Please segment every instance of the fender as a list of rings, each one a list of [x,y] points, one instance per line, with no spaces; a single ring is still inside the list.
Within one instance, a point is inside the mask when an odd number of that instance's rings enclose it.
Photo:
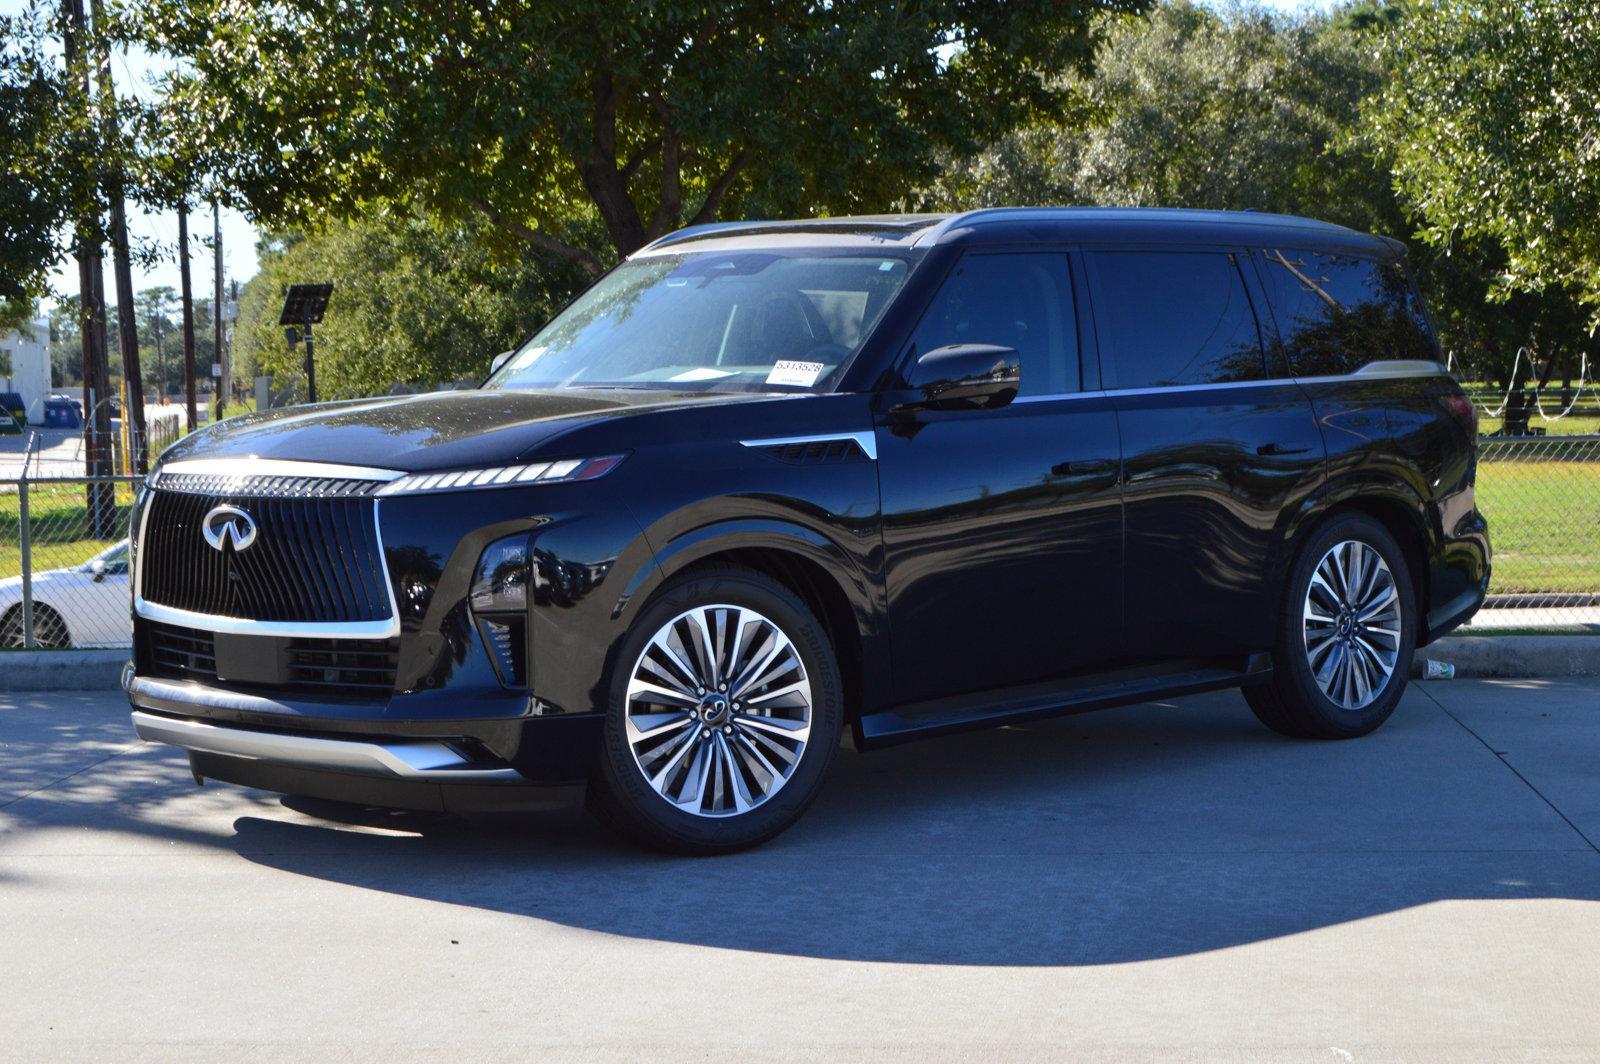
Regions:
[[[888,704],[891,681],[882,597],[879,544],[872,542],[860,557],[820,530],[782,517],[726,517],[682,531],[653,550],[653,565],[640,567],[629,579],[612,612],[624,631],[636,609],[667,581],[697,563],[723,553],[755,550],[784,553],[809,564],[831,583],[847,605],[861,649],[861,699],[865,705]],[[656,524],[656,534],[671,522],[665,521]],[[645,531],[645,539],[653,543],[650,529]]]

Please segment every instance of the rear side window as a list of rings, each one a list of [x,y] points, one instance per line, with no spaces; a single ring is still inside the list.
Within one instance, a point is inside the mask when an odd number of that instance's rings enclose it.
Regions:
[[[1094,280],[1095,323],[1109,388],[1164,387],[1257,380],[1265,376],[1259,329],[1234,255],[1221,252],[1101,252],[1090,255]]]
[[[1019,395],[1051,395],[1077,391],[1081,388],[1075,314],[1066,254],[1060,253],[967,253],[949,275],[918,326],[912,340],[911,358],[950,344],[993,344],[1017,350],[1021,369]],[[914,384],[916,372],[914,365],[909,371]]]
[[[1406,359],[1437,360],[1437,355],[1422,305],[1401,266],[1356,257],[1291,249],[1268,249],[1261,252],[1268,293],[1290,370],[1297,377],[1350,374],[1372,361]]]

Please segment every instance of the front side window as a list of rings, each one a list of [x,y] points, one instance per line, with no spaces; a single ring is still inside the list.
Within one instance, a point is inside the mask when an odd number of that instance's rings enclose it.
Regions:
[[[1116,252],[1090,254],[1094,281],[1095,322],[1109,388],[1165,387],[1259,380],[1265,375],[1259,329],[1234,255],[1222,252]]]
[[[906,277],[911,264],[908,258],[878,255],[791,254],[756,250],[652,256],[624,263],[607,275],[529,340],[487,383],[490,388],[652,388],[700,391],[818,391],[856,351]]]
[[[1290,370],[1297,377],[1344,375],[1378,360],[1437,360],[1424,310],[1402,267],[1349,256],[1290,249],[1269,249],[1261,252],[1268,293]]]
[[[912,359],[940,347],[955,344],[989,344],[1016,349],[1021,364],[1019,395],[1054,395],[1081,389],[1075,314],[1066,254],[1056,253],[1035,254],[969,253],[955,266],[917,327],[908,354]],[[918,383],[914,361],[908,371],[913,385]]]

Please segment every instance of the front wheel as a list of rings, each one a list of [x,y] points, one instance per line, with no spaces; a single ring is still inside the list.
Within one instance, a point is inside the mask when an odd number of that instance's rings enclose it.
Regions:
[[[601,818],[650,846],[678,853],[707,854],[731,852],[764,842],[793,824],[815,797],[839,743],[843,716],[841,683],[833,649],[821,624],[791,590],[762,574],[738,567],[699,571],[666,586],[634,623],[611,667],[603,755],[591,802]]]
[[[1391,715],[1406,686],[1416,637],[1417,609],[1410,571],[1400,546],[1379,522],[1359,513],[1335,516],[1311,536],[1297,556],[1279,622],[1272,681],[1243,689],[1245,698],[1257,717],[1271,729],[1294,738],[1355,738],[1372,732]]]

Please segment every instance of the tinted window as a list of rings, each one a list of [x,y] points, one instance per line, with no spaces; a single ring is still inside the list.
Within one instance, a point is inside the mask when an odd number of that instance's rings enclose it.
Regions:
[[[1066,255],[1056,254],[967,254],[951,273],[921,321],[912,339],[912,357],[951,344],[980,343],[1014,348],[1018,353],[1021,367],[1020,395],[1039,395],[1075,392],[1080,386],[1075,314]],[[908,371],[913,383],[917,383],[915,364]]]
[[[1130,388],[1187,385],[1252,380],[1263,377],[1263,361],[1258,328],[1235,258],[1227,253],[1187,252],[1110,252],[1093,254],[1095,318],[1109,388]]]
[[[1348,374],[1373,361],[1395,359],[1437,359],[1423,309],[1402,268],[1353,257],[1286,249],[1269,249],[1262,253],[1269,297],[1291,372],[1300,377]]]

